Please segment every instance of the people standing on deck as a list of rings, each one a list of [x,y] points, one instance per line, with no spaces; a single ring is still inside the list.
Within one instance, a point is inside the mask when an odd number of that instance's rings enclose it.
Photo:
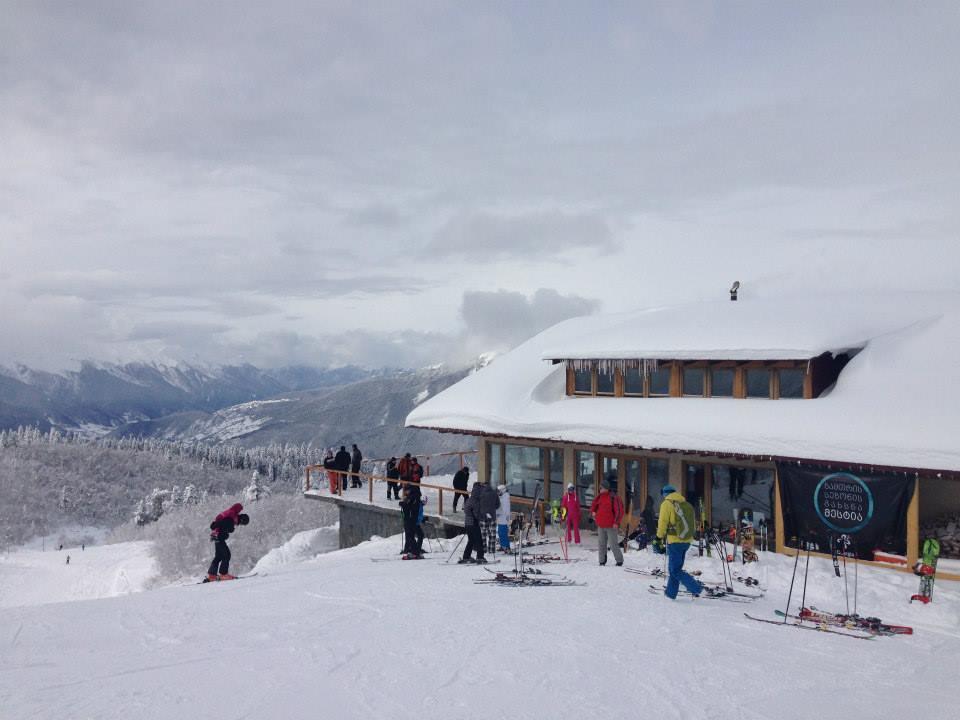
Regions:
[[[341,445],[340,450],[335,454],[334,463],[336,469],[340,475],[341,489],[346,490],[347,488],[347,472],[349,469],[351,460],[350,453],[346,451],[345,445]]]
[[[339,488],[339,475],[335,471],[335,462],[333,449],[331,448],[327,450],[327,451],[322,463],[329,483],[330,492],[336,494]]]
[[[351,487],[362,488],[362,481],[359,475],[363,457],[361,451],[355,443],[352,446],[350,469],[351,473]]]
[[[498,488],[499,502],[499,506],[496,511],[497,531],[500,549],[505,552],[510,552],[511,548],[509,533],[509,526],[511,514],[511,497],[506,485],[502,483]]]
[[[397,459],[393,456],[387,461],[386,472],[387,482],[388,486],[387,491],[387,499],[390,500],[392,495],[398,500],[400,499],[400,488],[398,482],[400,475]]]
[[[683,570],[686,553],[693,538],[696,525],[695,514],[692,506],[673,486],[668,484],[661,489],[663,500],[660,507],[656,538],[653,544],[654,551],[661,554],[666,553],[668,562],[668,577],[664,595],[670,599],[675,599],[681,583],[693,596],[699,596],[704,589],[703,585]]]
[[[570,542],[572,533],[576,545],[580,545],[580,530],[581,512],[579,499],[577,495],[575,486],[572,483],[567,486],[567,492],[563,495],[562,506],[565,511],[566,527],[566,542]]]
[[[468,486],[469,478],[469,468],[465,465],[454,474],[452,485],[455,490],[466,491]],[[462,499],[465,503],[467,496],[455,492],[453,502],[453,512],[457,512],[457,508],[458,502]]]
[[[398,463],[399,477],[403,483],[408,483],[412,481],[412,459],[409,452],[404,455]]]
[[[592,502],[590,509],[591,516],[595,519],[598,531],[598,545],[599,565],[604,566],[607,560],[607,551],[608,547],[613,551],[617,566],[621,566],[623,562],[623,556],[618,537],[618,529],[624,513],[623,503],[617,494],[613,490],[614,485],[608,477],[603,480],[601,491]]]
[[[483,493],[480,482],[475,482],[464,505],[464,524],[467,537],[467,544],[459,564],[475,562],[481,564],[486,563],[483,540],[481,532],[481,497]],[[476,561],[472,557],[472,552],[476,552]]]
[[[412,482],[419,484],[422,480],[424,473],[424,469],[419,463],[416,457],[411,458],[411,478]]]

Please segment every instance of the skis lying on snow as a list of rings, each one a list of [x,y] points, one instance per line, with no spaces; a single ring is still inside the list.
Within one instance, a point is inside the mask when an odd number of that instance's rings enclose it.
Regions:
[[[202,584],[220,582],[228,582],[231,580],[235,580],[246,579],[257,576],[258,573],[255,572],[244,575],[238,576],[228,579],[218,579],[213,581],[207,578],[206,578],[195,584]]]
[[[708,586],[704,586],[704,592],[697,596],[702,599],[721,600],[732,602],[748,603],[760,598],[761,595],[746,594],[728,591],[720,587],[715,588]],[[665,586],[649,585],[649,593],[663,595],[665,591]],[[680,589],[677,595],[686,596],[692,596],[692,593],[684,589]]]
[[[529,564],[558,563],[569,563],[582,561],[585,558],[574,558],[566,559],[559,555],[555,554],[528,554],[524,553],[521,558],[522,562]]]
[[[875,634],[858,630],[839,627],[827,627],[824,625],[806,625],[799,622],[786,622],[783,620],[776,620],[760,618],[744,613],[745,618],[755,621],[779,626],[783,626],[819,632],[841,635],[852,638],[870,640],[876,638]],[[783,611],[776,611],[779,616],[783,617]],[[792,618],[796,616],[789,616]]]
[[[370,560],[374,562],[384,562],[402,560],[411,560],[415,559],[422,560],[443,560],[443,557],[439,554],[434,555],[433,557],[417,556],[410,553],[402,553],[404,554],[390,556],[376,557],[371,557]]]
[[[439,563],[442,565],[449,566],[472,567],[496,564],[498,564],[502,561],[499,558],[494,560],[488,560],[483,563],[477,563],[472,560],[466,563],[462,563],[458,560]]]
[[[812,606],[808,608],[800,608],[799,619],[815,623],[864,630],[880,635],[893,635],[898,634],[913,635],[913,628],[909,626],[888,624],[875,617],[864,617],[854,614],[848,615],[824,611]]]
[[[484,570],[492,574],[525,575],[523,574],[534,575],[550,575],[555,576],[560,574],[542,570],[538,568],[527,568],[521,571],[514,570],[508,571],[498,571],[483,567]]]
[[[668,575],[666,571],[661,567],[649,568],[639,568],[624,566],[624,570],[632,573],[655,577],[666,578]],[[695,570],[688,573],[691,575],[696,576],[701,576],[701,571]]]
[[[498,572],[491,578],[474,579],[474,584],[483,584],[516,587],[562,587],[583,586],[587,583],[580,583],[564,577],[556,578],[557,579],[523,573],[519,574]]]

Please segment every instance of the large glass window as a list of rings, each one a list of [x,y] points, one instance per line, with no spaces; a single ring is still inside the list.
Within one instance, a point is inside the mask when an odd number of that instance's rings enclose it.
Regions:
[[[651,517],[657,518],[659,514],[659,508],[662,497],[661,493],[661,489],[669,483],[669,465],[666,460],[658,459],[647,459],[647,495],[645,503],[650,505],[651,509]],[[655,526],[650,530],[655,532]]]
[[[574,371],[574,392],[578,394],[592,394],[592,371],[589,369],[580,369]]]
[[[698,463],[685,463],[685,478],[684,487],[681,491],[684,495],[686,500],[699,512],[699,506],[701,501],[705,495],[705,488],[706,466]]]
[[[544,452],[541,448],[515,445],[505,445],[505,472],[507,488],[511,495],[526,497],[533,497],[538,484],[543,482],[544,472]]]
[[[488,443],[488,450],[489,481],[492,487],[496,487],[502,483],[501,470],[501,460],[503,456],[503,445],[498,443]],[[470,491],[472,488],[468,488]]]
[[[619,480],[618,473],[619,459],[615,457],[608,457],[604,456],[602,460],[602,471],[601,478],[610,482],[615,492],[617,492]]]
[[[641,368],[637,367],[635,368],[627,368],[624,372],[624,394],[629,395],[643,395],[643,376]]]
[[[656,396],[668,396],[670,391],[670,385],[671,367],[668,363],[659,366],[658,370],[649,374],[649,394],[651,397]]]
[[[803,390],[805,374],[805,370],[797,368],[798,369],[783,369],[779,370],[779,398],[804,398]]]
[[[705,378],[705,371],[701,368],[684,368],[683,373],[683,396],[695,396],[702,397],[704,394]]]
[[[579,496],[581,504],[589,506],[592,502],[595,496],[595,480],[596,458],[595,453],[591,452],[576,451],[577,483]]]
[[[550,449],[549,454],[550,494],[551,500],[561,499],[565,489],[563,483],[564,457],[563,450],[555,449]]]
[[[772,524],[773,489],[774,473],[769,469],[740,467],[729,465],[712,465],[713,483],[711,519],[713,524],[728,527],[734,524],[737,518],[742,516],[744,511],[749,511],[753,516],[755,528],[759,525],[760,519]],[[768,534],[771,539],[773,535],[772,530]]]
[[[598,370],[597,377],[597,394],[608,395],[613,395],[615,387],[614,380],[614,371],[612,370],[606,371]]]
[[[766,369],[749,369],[747,372],[747,398],[770,398],[770,370]]]
[[[731,368],[712,368],[710,371],[711,382],[710,393],[711,397],[733,397],[734,377],[734,370]]]

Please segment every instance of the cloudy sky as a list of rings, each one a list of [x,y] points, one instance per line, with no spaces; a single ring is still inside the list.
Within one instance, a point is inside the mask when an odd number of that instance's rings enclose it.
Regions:
[[[395,2],[50,2],[0,0],[0,364],[62,369],[84,359],[416,366],[506,347],[565,317],[725,295],[733,279],[742,281],[744,299],[813,286],[886,286],[956,288],[960,270],[960,4],[953,2]]]

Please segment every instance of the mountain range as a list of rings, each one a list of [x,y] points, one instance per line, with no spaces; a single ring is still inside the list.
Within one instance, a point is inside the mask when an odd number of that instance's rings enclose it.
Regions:
[[[420,453],[465,449],[465,439],[403,427],[405,416],[418,403],[464,377],[471,369],[452,370],[439,366],[418,370],[365,369],[353,366],[335,368],[289,367],[265,370],[248,365],[202,368],[186,365],[170,366],[142,363],[118,365],[84,362],[78,370],[56,373],[36,371],[26,367],[0,368],[0,429],[27,425],[91,435],[138,436],[212,443],[229,442],[249,447],[273,443],[307,443],[322,447],[358,443],[367,457],[382,457],[406,448]],[[484,356],[478,366],[490,361]]]

